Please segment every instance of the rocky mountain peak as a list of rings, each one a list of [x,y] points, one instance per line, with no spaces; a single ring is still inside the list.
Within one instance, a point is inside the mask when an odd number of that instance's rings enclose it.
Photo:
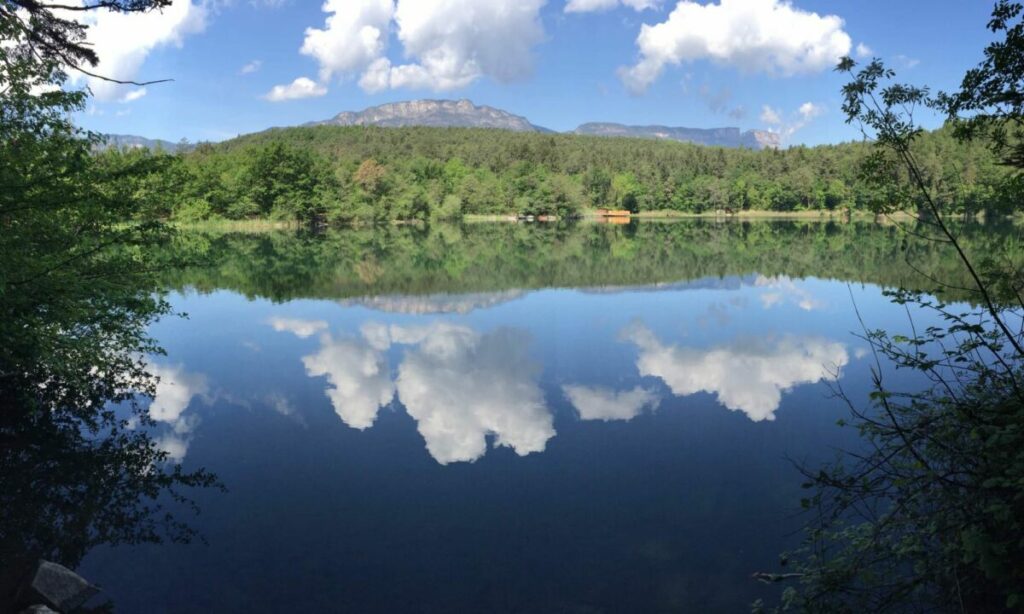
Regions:
[[[546,131],[532,124],[525,118],[493,107],[476,105],[468,99],[452,100],[424,99],[383,104],[355,112],[348,111],[340,113],[332,119],[313,123],[313,125],[368,125],[388,127],[415,126],[494,128],[516,131]]]

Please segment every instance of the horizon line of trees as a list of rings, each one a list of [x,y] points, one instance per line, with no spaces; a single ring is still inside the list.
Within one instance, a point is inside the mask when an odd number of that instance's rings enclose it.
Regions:
[[[150,209],[139,215],[193,222],[211,219],[279,219],[315,223],[380,222],[398,220],[457,219],[466,215],[515,214],[572,217],[593,208],[700,213],[719,210],[776,212],[870,210],[889,205],[895,198],[861,173],[862,163],[871,153],[871,144],[860,142],[774,150],[731,149],[653,140],[525,133],[483,129],[412,127],[402,128],[320,126],[273,129],[218,144],[200,143],[192,151],[173,154],[142,149],[109,149],[96,155],[112,171],[151,157],[163,159],[162,171],[133,181],[132,187]],[[929,187],[949,212],[1010,212],[1017,206],[1006,185],[1013,177],[984,143],[958,141],[948,127],[924,134],[914,143]]]

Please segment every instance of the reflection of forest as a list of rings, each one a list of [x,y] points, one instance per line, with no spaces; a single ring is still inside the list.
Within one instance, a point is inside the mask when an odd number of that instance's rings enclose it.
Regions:
[[[948,246],[915,238],[896,227],[862,223],[771,221],[717,223],[701,219],[668,223],[644,222],[621,226],[589,224],[561,225],[496,224],[368,227],[330,230],[324,233],[267,232],[259,234],[189,233],[181,235],[175,249],[207,264],[167,275],[170,287],[193,286],[201,290],[226,289],[277,300],[305,297],[338,299],[399,294],[469,293],[531,288],[629,286],[755,274],[824,278],[933,291],[939,278],[950,286],[940,290],[949,299],[967,299],[968,295],[954,287],[970,285],[958,260]],[[966,227],[963,242],[978,253],[1023,253],[1007,247],[1022,238],[1019,226],[990,224]]]

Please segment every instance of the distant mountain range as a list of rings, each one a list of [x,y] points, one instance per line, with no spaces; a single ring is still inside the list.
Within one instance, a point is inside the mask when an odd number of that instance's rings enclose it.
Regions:
[[[525,118],[500,109],[487,106],[478,106],[468,100],[420,100],[392,103],[371,107],[359,112],[343,112],[328,120],[308,123],[304,125],[331,125],[350,126],[354,125],[392,127],[418,126],[491,128],[515,131],[538,132],[552,132],[533,124]]]
[[[704,129],[653,125],[649,126],[631,126],[614,123],[584,123],[572,132],[579,134],[602,136],[642,138],[687,142],[711,146],[734,147],[744,147],[752,149],[777,148],[782,144],[777,133],[760,130],[749,130],[741,132],[739,128],[731,127]]]
[[[97,149],[104,150],[113,148],[120,149],[139,149],[144,148],[154,150],[158,149],[173,153],[182,150],[186,151],[192,149],[194,145],[186,143],[173,143],[169,141],[158,139],[150,139],[134,135],[104,134],[105,143],[97,147]]]
[[[532,123],[524,117],[489,106],[479,106],[468,100],[417,100],[384,104],[355,112],[347,111],[326,120],[310,122],[303,126],[318,126],[322,125],[400,127],[415,126],[488,128],[524,132],[554,132]],[[711,146],[757,149],[778,148],[781,143],[778,133],[760,130],[743,131],[735,127],[727,127],[706,129],[652,125],[634,126],[612,123],[586,123],[573,130],[572,134],[613,137],[623,137],[678,141]],[[108,146],[162,148],[168,151],[178,151],[179,145],[168,142],[124,135],[109,135]]]

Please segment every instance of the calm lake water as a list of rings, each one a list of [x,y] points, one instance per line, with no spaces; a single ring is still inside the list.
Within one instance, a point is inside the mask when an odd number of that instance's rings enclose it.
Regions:
[[[869,327],[905,331],[907,313],[881,294],[885,286],[931,287],[904,263],[904,254],[927,273],[956,279],[956,261],[933,245],[909,245],[893,227],[853,224],[679,222],[618,227],[494,225],[335,231],[317,236],[292,233],[186,235],[176,248],[211,264],[167,276],[171,302],[189,318],[167,318],[151,330],[168,352],[152,360],[162,379],[151,407],[162,447],[186,466],[214,470],[230,490],[197,493],[202,513],[192,521],[207,543],[96,549],[79,568],[125,612],[288,611],[409,612],[740,612],[772,590],[750,579],[752,572],[777,569],[778,553],[799,543],[801,481],[791,461],[817,462],[857,443],[855,434],[835,424],[847,411],[829,390],[839,384],[856,400],[866,396],[871,363],[853,305]],[[971,235],[976,242],[1005,240],[1007,235],[986,228]]]

